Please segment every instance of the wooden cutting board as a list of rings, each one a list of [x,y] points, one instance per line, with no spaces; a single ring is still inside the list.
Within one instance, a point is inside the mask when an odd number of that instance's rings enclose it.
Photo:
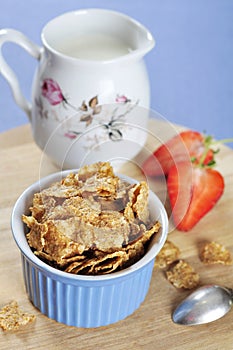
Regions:
[[[16,300],[21,308],[36,315],[36,321],[32,324],[13,332],[3,332],[0,328],[0,349],[77,349],[121,349],[192,350],[196,349],[221,350],[233,350],[233,312],[228,313],[225,317],[209,324],[192,327],[186,327],[173,324],[171,317],[171,313],[175,306],[190,292],[176,289],[167,281],[163,270],[154,269],[149,293],[140,308],[128,318],[110,326],[93,329],[84,329],[66,326],[58,323],[41,314],[28,300],[24,287],[21,266],[20,254],[11,234],[10,219],[13,206],[17,198],[25,188],[42,177],[59,169],[47,159],[33,142],[29,124],[9,131],[0,135],[0,158],[1,162],[0,183],[0,231],[1,235],[0,246],[0,308],[12,300]],[[199,258],[199,247],[205,241],[210,241],[214,240],[226,246],[233,253],[233,150],[222,145],[221,151],[217,156],[218,168],[225,177],[225,190],[224,194],[214,209],[199,222],[193,230],[188,233],[183,233],[172,229],[172,223],[170,219],[169,239],[180,247],[181,257],[191,264],[199,274],[201,285],[212,283],[233,287],[233,266],[216,265],[207,267],[202,264]],[[155,149],[158,144],[158,139],[166,140],[170,135],[165,126],[161,125],[152,119],[149,126],[150,135],[147,144],[147,149]],[[140,169],[131,162],[121,167],[121,172],[140,180],[142,176]],[[165,203],[166,200],[164,182],[152,180],[149,184]],[[174,131],[182,128],[174,125]]]

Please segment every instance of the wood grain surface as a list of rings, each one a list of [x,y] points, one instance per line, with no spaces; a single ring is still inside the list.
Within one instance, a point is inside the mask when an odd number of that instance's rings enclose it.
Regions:
[[[93,329],[85,329],[66,326],[58,323],[41,314],[30,302],[27,297],[24,286],[21,265],[20,253],[12,237],[10,222],[12,209],[16,200],[23,190],[40,177],[59,170],[41,151],[33,142],[29,124],[9,131],[0,135],[0,158],[1,162],[0,183],[0,277],[0,308],[12,300],[16,300],[21,308],[36,315],[36,322],[13,332],[3,332],[0,328],[0,349],[82,349],[87,350],[91,349],[114,350],[128,349],[187,350],[201,349],[216,350],[233,350],[233,310],[221,319],[209,324],[192,327],[174,325],[171,319],[171,313],[175,306],[190,292],[176,289],[166,280],[164,271],[154,269],[150,288],[146,299],[135,313],[124,320],[110,326]],[[183,233],[172,229],[172,220],[170,227],[169,239],[180,247],[181,257],[191,264],[200,275],[200,285],[212,283],[233,287],[233,266],[216,265],[207,267],[202,264],[199,258],[199,247],[205,241],[210,241],[214,240],[224,245],[233,253],[233,151],[226,146],[222,146],[221,151],[217,156],[218,168],[225,178],[225,190],[224,194],[213,210],[206,215],[189,233]],[[134,161],[122,166],[121,172],[141,180],[142,174]],[[165,184],[156,180],[149,180],[152,189],[162,198],[166,202]],[[150,134],[147,144],[148,149],[154,150],[157,145],[152,132],[158,133],[156,121],[152,120],[149,126]],[[159,136],[169,137],[166,133],[166,127],[159,126]],[[181,129],[174,125],[174,130]]]

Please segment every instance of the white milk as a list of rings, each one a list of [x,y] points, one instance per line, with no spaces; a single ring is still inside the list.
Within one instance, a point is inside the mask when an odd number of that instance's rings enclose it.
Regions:
[[[127,54],[132,51],[132,48],[119,38],[105,35],[101,34],[91,34],[93,35],[88,35],[77,37],[77,39],[73,39],[59,44],[57,48],[60,52],[68,56],[81,59],[96,60],[108,60],[116,58]]]

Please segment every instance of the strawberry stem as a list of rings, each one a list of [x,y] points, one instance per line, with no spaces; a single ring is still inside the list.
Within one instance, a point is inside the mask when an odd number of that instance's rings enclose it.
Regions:
[[[211,150],[213,153],[214,154],[218,153],[220,150],[221,149],[213,150],[211,147],[211,146],[233,142],[233,138],[227,138],[220,140],[214,140],[212,136],[206,136],[204,139],[204,146],[205,148],[200,159],[199,160],[198,165],[201,167],[206,167],[204,166],[211,167],[212,167],[216,165],[216,163],[214,159],[211,159],[209,163],[207,164],[205,164],[205,160],[209,151]]]
[[[200,167],[204,167],[205,166],[204,162],[209,151],[209,145],[206,145],[205,143],[205,149],[200,159],[199,164]],[[213,160],[212,159],[211,164],[209,162],[208,166],[211,166],[209,165],[213,166],[215,165],[215,161]]]
[[[213,137],[209,135],[207,135],[206,137],[205,135],[204,142],[205,146],[208,146],[220,144],[224,144],[233,142],[233,138],[227,138],[219,140],[217,140],[213,139]]]
[[[213,141],[212,145],[213,144],[222,144],[229,143],[233,142],[233,138],[226,138],[224,139]]]

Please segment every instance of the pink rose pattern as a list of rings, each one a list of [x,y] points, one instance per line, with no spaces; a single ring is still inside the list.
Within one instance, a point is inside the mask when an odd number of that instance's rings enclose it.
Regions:
[[[50,79],[44,79],[43,83],[41,88],[42,96],[46,98],[52,106],[59,104],[64,101],[65,103],[66,101],[66,100],[63,95],[59,85],[54,80],[49,78]]]
[[[81,112],[80,122],[85,122],[87,127],[92,123],[94,116],[101,112],[101,107],[98,103],[98,95],[92,98],[86,104],[85,99],[81,106],[77,108],[68,102],[63,93],[62,90],[57,82],[50,78],[47,78],[42,81],[41,92],[42,95],[53,107],[62,103],[68,106],[77,111]],[[109,121],[100,125],[107,131],[108,137],[113,141],[120,141],[123,137],[121,130],[119,130],[118,124],[119,120],[123,118],[131,111],[133,107],[129,108],[131,109],[125,111],[125,113],[118,115],[112,115]],[[117,95],[114,101],[118,104],[126,104],[132,101],[124,95]],[[64,136],[72,140],[76,138],[81,133],[73,130],[69,130],[64,133]],[[39,113],[42,117],[44,114],[47,119],[48,111],[43,111],[43,105],[41,100],[36,102],[39,109]]]
[[[130,98],[129,100],[125,95],[117,95],[116,100],[114,100],[118,103],[126,103],[131,102]]]

